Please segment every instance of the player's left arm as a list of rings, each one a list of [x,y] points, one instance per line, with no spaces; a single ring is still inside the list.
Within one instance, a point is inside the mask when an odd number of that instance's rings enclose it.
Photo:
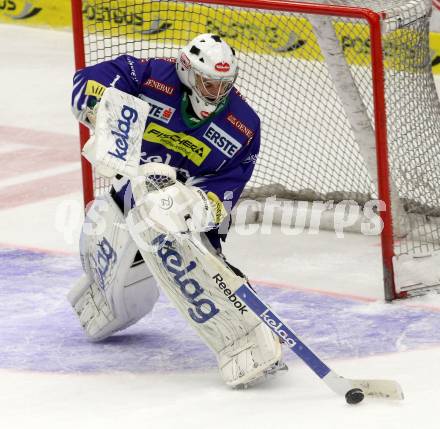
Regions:
[[[151,72],[150,61],[139,59],[129,55],[122,55],[114,59],[101,62],[91,66],[86,67],[77,71],[74,76],[71,100],[71,107],[75,117],[83,124],[93,130],[95,127],[97,108],[103,95],[107,88],[112,87],[131,95],[136,96],[140,93],[141,82],[144,82]]]

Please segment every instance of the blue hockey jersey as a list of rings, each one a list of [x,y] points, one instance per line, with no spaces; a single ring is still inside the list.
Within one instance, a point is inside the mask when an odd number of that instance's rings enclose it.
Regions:
[[[92,107],[100,98],[106,87],[113,86],[118,89],[147,101],[151,106],[143,137],[140,163],[153,162],[166,163],[176,168],[180,180],[202,188],[214,202],[230,211],[235,204],[252,174],[259,150],[260,142],[260,119],[234,87],[229,96],[208,119],[198,120],[189,114],[191,110],[188,95],[178,77],[174,58],[139,59],[125,54],[113,60],[100,63],[80,70],[75,74],[72,98],[72,109],[78,120],[89,126],[86,117],[86,106]],[[211,239],[217,248],[220,244]]]

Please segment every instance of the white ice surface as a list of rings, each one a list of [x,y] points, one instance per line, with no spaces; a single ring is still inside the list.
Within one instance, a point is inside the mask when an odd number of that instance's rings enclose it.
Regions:
[[[93,428],[145,428],[274,429],[282,428],[305,429],[373,429],[438,429],[437,408],[440,404],[437,375],[440,369],[440,347],[429,351],[408,352],[352,361],[339,361],[333,363],[336,370],[348,375],[383,376],[398,379],[408,395],[403,402],[389,402],[383,400],[365,401],[357,406],[349,406],[340,397],[336,397],[326,386],[315,379],[309,370],[299,365],[291,367],[290,373],[270,383],[244,391],[232,391],[221,385],[215,373],[138,375],[122,373],[94,375],[68,375],[26,374],[9,371],[0,372],[2,387],[0,401],[6,406],[1,411],[0,420],[9,423],[1,426],[11,428]]]
[[[302,428],[410,429],[439,427],[437,407],[440,403],[440,347],[352,360],[339,360],[328,363],[338,372],[349,377],[393,378],[401,382],[407,397],[404,402],[366,401],[357,407],[350,407],[332,393],[303,365],[295,361],[288,374],[262,386],[243,392],[231,391],[222,385],[216,372],[151,374],[50,374],[0,370],[0,428],[139,428],[276,428],[281,427]],[[331,233],[304,234],[287,237],[275,229],[272,234],[243,237],[232,231],[226,247],[226,254],[252,278],[299,288],[320,290],[326,293],[345,294],[379,300],[383,298],[378,238],[347,234],[342,240]],[[73,69],[72,38],[70,33],[0,25],[0,127],[16,127],[75,135],[78,128],[69,109],[70,88]],[[43,249],[59,252],[76,253],[78,233],[81,221],[81,184],[77,183],[79,191],[59,197],[0,211],[0,244]],[[401,305],[422,304],[440,308],[439,296],[427,296]],[[2,148],[6,144],[0,133]]]

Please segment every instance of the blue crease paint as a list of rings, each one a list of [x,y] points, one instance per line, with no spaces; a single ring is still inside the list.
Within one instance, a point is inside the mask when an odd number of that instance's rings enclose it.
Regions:
[[[165,297],[161,296],[153,312],[137,324],[100,343],[91,343],[85,338],[74,314],[65,297],[71,286],[82,273],[79,258],[68,256],[58,256],[16,249],[0,249],[0,368],[66,373],[109,372],[119,371],[138,372],[162,372],[189,370],[204,370],[217,367],[215,357]],[[339,358],[355,358],[440,345],[440,312],[389,304],[357,302],[351,299],[292,290],[255,286],[262,298],[275,309],[304,341],[324,360]],[[287,359],[293,358],[286,352]]]

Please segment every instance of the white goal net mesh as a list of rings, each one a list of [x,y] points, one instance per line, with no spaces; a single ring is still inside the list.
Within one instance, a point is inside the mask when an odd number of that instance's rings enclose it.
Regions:
[[[234,47],[239,58],[240,70],[237,87],[262,118],[262,140],[261,153],[254,175],[244,193],[244,197],[261,199],[270,196],[292,200],[354,200],[361,204],[377,196],[375,181],[361,153],[353,127],[320,45],[311,19],[313,15],[177,1],[91,1],[83,1],[83,17],[87,66],[127,53],[143,58],[176,56],[179,48],[197,34],[209,32],[218,34]],[[332,0],[329,4],[369,8],[382,14],[382,42],[385,70],[385,90],[390,182],[404,210],[393,214],[406,219],[394,219],[395,254],[425,252],[440,249],[439,222],[440,212],[440,106],[431,72],[428,40],[429,2],[396,0]],[[364,20],[332,17],[331,23],[366,112],[370,128],[374,130],[374,116],[369,25]],[[94,185],[97,194],[108,185],[96,178]]]

